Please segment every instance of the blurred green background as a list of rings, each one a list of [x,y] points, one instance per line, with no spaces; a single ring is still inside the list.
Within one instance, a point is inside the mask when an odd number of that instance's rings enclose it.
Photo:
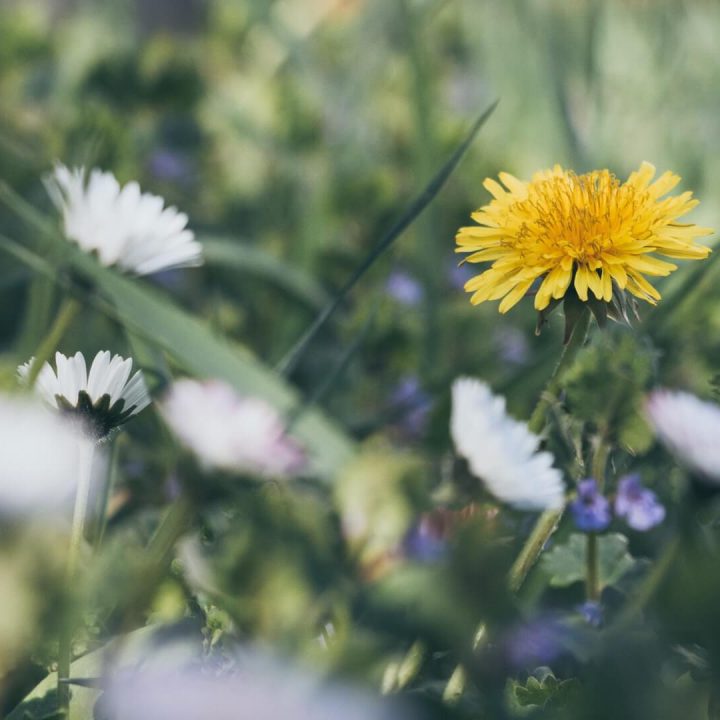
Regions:
[[[522,178],[558,162],[579,172],[606,166],[623,178],[644,160],[679,173],[701,201],[691,220],[720,228],[720,94],[716,91],[720,4],[709,0],[124,0],[45,2],[0,0],[0,196],[10,186],[34,206],[54,214],[41,181],[55,161],[112,170],[123,183],[133,179],[188,214],[192,228],[206,247],[206,266],[142,279],[273,368],[463,138],[474,119],[497,98],[499,105],[436,200],[362,280],[312,345],[290,377],[303,397],[315,400],[352,437],[370,442],[324,496],[273,487],[258,493],[236,488],[222,510],[208,500],[200,546],[183,551],[203,570],[212,565],[223,602],[197,601],[193,580],[176,571],[129,624],[201,614],[208,634],[258,638],[292,649],[377,682],[419,636],[436,652],[424,679],[437,697],[457,663],[454,654],[487,616],[503,627],[515,609],[504,592],[504,574],[532,520],[482,505],[446,566],[391,574],[386,585],[372,586],[398,558],[390,556],[422,509],[488,499],[453,462],[447,426],[450,382],[463,372],[481,377],[507,396],[512,412],[527,418],[557,358],[562,331],[560,312],[538,338],[531,301],[500,317],[495,302],[472,307],[461,287],[467,276],[453,252],[455,232],[488,197],[482,179],[504,169]],[[642,323],[634,334],[615,329],[586,352],[573,370],[548,443],[570,479],[579,476],[597,425],[612,427],[616,469],[627,470],[652,444],[638,410],[647,387],[663,383],[710,394],[720,352],[720,284],[714,260],[686,266],[657,284],[665,298],[656,310],[641,307]],[[182,461],[150,410],[119,436],[118,506],[107,545],[87,583],[94,619],[87,623],[88,648],[125,626],[117,617],[116,587],[131,587],[145,571],[142,551]],[[3,388],[14,387],[14,366],[35,351],[55,311],[58,293],[7,254],[0,258],[0,345]],[[662,686],[654,641],[611,647],[599,672],[589,674],[587,710],[599,696],[613,708],[604,717],[642,717],[607,688],[643,686],[648,717],[674,717],[665,697],[688,690]],[[155,384],[168,379],[164,359],[89,306],[60,345],[64,351],[133,353]],[[646,480],[657,483],[669,508],[680,481],[656,447],[642,462]],[[30,689],[54,656],[43,644],[8,693],[15,702]],[[0,203],[0,234],[36,248],[33,229]],[[692,643],[719,634],[709,601],[692,631],[665,636]],[[335,655],[319,654],[315,637],[325,621],[333,621],[340,637]],[[664,528],[652,537],[632,537],[632,554],[653,556]],[[576,586],[549,590],[550,602],[570,604],[583,598]],[[532,585],[529,605],[547,591],[547,578]],[[492,668],[479,667],[479,680],[505,682]],[[623,401],[610,408],[601,390],[612,386]],[[715,601],[719,593],[710,580],[697,596]],[[664,617],[675,617],[682,600],[671,596]],[[694,689],[684,708],[698,704]]]
[[[187,213],[200,239],[220,238],[236,247],[214,248],[205,271],[159,278],[185,303],[272,364],[284,355],[328,295],[335,290],[446,157],[480,111],[498,97],[500,105],[435,203],[372,271],[298,369],[295,380],[312,393],[346,347],[361,334],[362,345],[324,400],[344,423],[362,433],[373,430],[383,413],[388,387],[418,376],[430,393],[441,390],[460,372],[479,373],[511,393],[511,402],[524,412],[547,373],[528,371],[556,340],[558,318],[541,340],[532,339],[533,311],[528,302],[501,318],[492,303],[472,309],[460,287],[466,276],[453,253],[454,232],[487,197],[481,180],[503,168],[522,177],[558,162],[579,171],[607,166],[623,177],[645,159],[678,173],[703,202],[692,219],[701,224],[719,226],[720,165],[712,149],[720,131],[719,97],[713,90],[720,7],[711,2],[577,0],[573,2],[424,0],[155,1],[151,2],[3,2],[0,26],[1,178],[36,203],[48,206],[39,177],[57,160],[112,169],[122,181],[134,178]],[[25,280],[10,273],[4,279],[0,340],[8,348],[22,324]],[[0,226],[12,235],[12,220],[0,213]],[[35,347],[26,332],[20,355]],[[667,282],[679,284],[683,270]]]

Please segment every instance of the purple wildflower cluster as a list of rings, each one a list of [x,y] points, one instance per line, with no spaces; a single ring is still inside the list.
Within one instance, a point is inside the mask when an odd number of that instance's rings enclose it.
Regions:
[[[655,493],[642,485],[638,474],[631,474],[620,478],[612,509],[610,501],[599,490],[596,480],[592,478],[582,480],[578,485],[577,498],[569,505],[576,525],[581,530],[587,532],[597,532],[605,530],[611,522],[613,510],[616,517],[623,519],[631,529],[643,532],[653,528],[664,520],[666,512]]]

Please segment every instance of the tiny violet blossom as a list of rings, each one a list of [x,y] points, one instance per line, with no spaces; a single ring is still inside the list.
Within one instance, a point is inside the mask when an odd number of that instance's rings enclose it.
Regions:
[[[73,428],[45,409],[41,404],[34,400],[0,396],[0,435],[2,442],[0,449],[0,516],[19,514],[34,514],[57,510],[62,504],[71,499],[77,483],[78,437]]]
[[[201,265],[202,261],[202,247],[187,227],[188,217],[173,207],[166,207],[162,197],[142,192],[135,181],[121,187],[112,173],[93,168],[88,177],[84,168],[70,169],[59,163],[45,182],[52,201],[63,214],[64,230],[68,239],[86,252],[96,252],[101,263],[106,266],[116,266],[122,270],[140,275],[146,275],[170,268]]]
[[[58,352],[55,357],[56,370],[48,362],[43,365],[37,378],[36,389],[41,398],[52,407],[78,419],[86,431],[97,439],[103,439],[112,431],[148,406],[151,401],[142,372],[138,370],[131,378],[132,360],[113,355],[108,351],[100,351],[95,357],[88,372],[84,356],[79,352],[69,358]],[[34,359],[17,368],[22,381],[27,379]]]
[[[558,509],[564,504],[564,486],[560,471],[553,467],[554,457],[549,452],[539,451],[540,438],[529,430],[525,424],[510,417],[506,412],[504,398],[493,395],[486,383],[470,378],[459,378],[453,383],[452,396],[451,432],[457,452],[466,459],[473,474],[483,481],[490,492],[501,501],[522,510]]]
[[[623,477],[619,481],[614,507],[616,516],[624,518],[631,529],[641,531],[646,531],[661,523],[665,517],[665,509],[654,492],[642,486],[639,476],[634,474]]]
[[[685,465],[707,480],[716,484],[720,483],[720,406],[714,403],[704,401],[689,393],[664,390],[655,390],[646,402],[646,412],[651,424],[662,443]]]
[[[432,397],[422,388],[419,378],[414,375],[407,375],[400,380],[390,392],[389,404],[394,414],[397,413],[400,427],[408,436],[415,437],[422,435],[425,430],[433,404]]]
[[[286,432],[282,421],[275,409],[261,398],[239,396],[228,384],[217,380],[205,381],[183,379],[174,383],[161,405],[161,411],[167,423],[183,444],[190,449],[205,466],[226,471],[255,473],[266,476],[295,475],[303,469],[306,459],[303,450]]]
[[[602,626],[604,622],[604,612],[602,606],[599,602],[589,600],[576,607],[577,612],[580,614],[587,624],[594,628],[598,628]]]
[[[572,631],[559,615],[549,613],[523,623],[511,629],[503,639],[501,646],[508,664],[515,670],[525,670],[552,663],[566,652],[566,642]]]
[[[610,503],[599,491],[596,480],[592,478],[582,480],[578,484],[577,498],[569,506],[576,525],[580,530],[587,532],[598,532],[607,528],[611,520],[611,514]]]
[[[424,292],[422,285],[414,276],[403,270],[395,270],[389,275],[386,285],[386,290],[388,294],[401,304],[409,306],[416,306],[423,300]]]
[[[447,548],[446,534],[443,527],[433,520],[432,515],[424,515],[406,534],[402,543],[402,552],[409,559],[431,564],[441,559],[446,554]]]

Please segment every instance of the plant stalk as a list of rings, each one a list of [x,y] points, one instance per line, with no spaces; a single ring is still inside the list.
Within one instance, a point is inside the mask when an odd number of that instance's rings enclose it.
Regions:
[[[29,388],[33,387],[43,366],[55,350],[82,307],[78,300],[68,297],[64,301],[48,333],[40,345],[30,368],[27,380],[27,384]]]
[[[585,307],[574,328],[572,333],[561,354],[557,364],[529,420],[528,427],[531,432],[538,434],[542,431],[550,404],[554,400],[560,389],[563,374],[572,363],[584,343],[590,323],[590,310]],[[562,517],[563,509],[554,509],[543,512],[538,519],[534,528],[509,572],[508,581],[510,589],[514,593],[518,592],[529,572],[537,560],[547,541],[556,529]]]
[[[78,441],[78,482],[73,517],[66,575],[66,587],[69,596],[75,584],[84,534],[85,523],[91,486],[93,460],[95,445],[94,441],[86,437]],[[59,644],[58,667],[58,701],[59,709],[66,717],[69,713],[70,687],[64,681],[69,678],[72,655],[72,640],[74,632],[74,620],[70,619],[62,629]]]

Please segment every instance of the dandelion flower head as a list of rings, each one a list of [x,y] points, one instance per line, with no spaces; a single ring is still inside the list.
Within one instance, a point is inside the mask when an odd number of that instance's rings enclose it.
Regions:
[[[517,304],[537,281],[534,306],[540,312],[572,290],[584,303],[593,297],[598,301],[611,302],[614,292],[625,291],[654,305],[661,296],[645,276],[667,276],[678,266],[657,256],[679,259],[701,259],[708,256],[709,248],[695,244],[696,238],[711,234],[713,230],[677,221],[698,204],[690,192],[665,197],[681,181],[679,176],[667,171],[653,182],[655,167],[644,162],[623,184],[607,169],[578,175],[559,166],[535,174],[530,182],[522,181],[507,173],[499,173],[501,184],[489,177],[483,184],[494,199],[471,215],[477,226],[459,228],[456,252],[469,253],[466,263],[492,263],[488,268],[466,282],[465,290],[472,293],[471,302],[475,304],[490,300],[500,300],[499,311],[504,313]]]

